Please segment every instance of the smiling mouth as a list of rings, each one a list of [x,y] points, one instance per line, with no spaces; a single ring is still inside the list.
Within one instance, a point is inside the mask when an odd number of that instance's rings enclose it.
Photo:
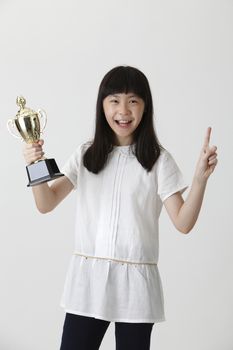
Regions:
[[[125,122],[115,120],[116,124],[117,124],[118,128],[125,129],[130,128],[132,121],[133,120]]]
[[[128,125],[133,121],[131,120],[127,121],[123,121],[115,120],[115,121],[117,124],[122,126],[123,125]]]

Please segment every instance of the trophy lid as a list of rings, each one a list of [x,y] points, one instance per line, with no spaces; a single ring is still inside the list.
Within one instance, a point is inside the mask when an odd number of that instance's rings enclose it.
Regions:
[[[37,112],[29,108],[25,107],[26,103],[26,99],[22,96],[18,96],[16,100],[16,103],[19,107],[20,108],[16,115],[17,118],[22,117],[29,117],[35,115],[37,115]]]

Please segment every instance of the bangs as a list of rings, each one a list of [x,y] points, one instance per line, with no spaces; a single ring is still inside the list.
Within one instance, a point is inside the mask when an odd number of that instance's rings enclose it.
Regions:
[[[107,76],[103,87],[102,92],[103,93],[102,98],[104,98],[109,95],[120,93],[126,93],[124,94],[133,93],[141,97],[146,103],[146,94],[147,88],[145,82],[145,78],[143,74],[137,69],[125,66],[121,66],[111,70],[108,74],[108,78]]]

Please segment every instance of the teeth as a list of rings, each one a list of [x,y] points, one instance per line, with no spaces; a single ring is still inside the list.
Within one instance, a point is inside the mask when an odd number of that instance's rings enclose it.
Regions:
[[[129,121],[125,121],[121,120],[123,121],[119,120],[117,121],[120,123],[125,123],[125,124],[130,122],[130,119]]]

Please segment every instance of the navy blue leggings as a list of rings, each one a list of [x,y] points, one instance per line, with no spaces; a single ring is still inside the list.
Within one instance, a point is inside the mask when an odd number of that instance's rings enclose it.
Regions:
[[[71,314],[67,313],[65,319],[60,350],[98,350],[100,346],[106,331],[110,323],[111,322],[90,317]],[[150,350],[150,340],[152,328],[155,323],[135,323],[115,322],[115,332],[116,350]]]

